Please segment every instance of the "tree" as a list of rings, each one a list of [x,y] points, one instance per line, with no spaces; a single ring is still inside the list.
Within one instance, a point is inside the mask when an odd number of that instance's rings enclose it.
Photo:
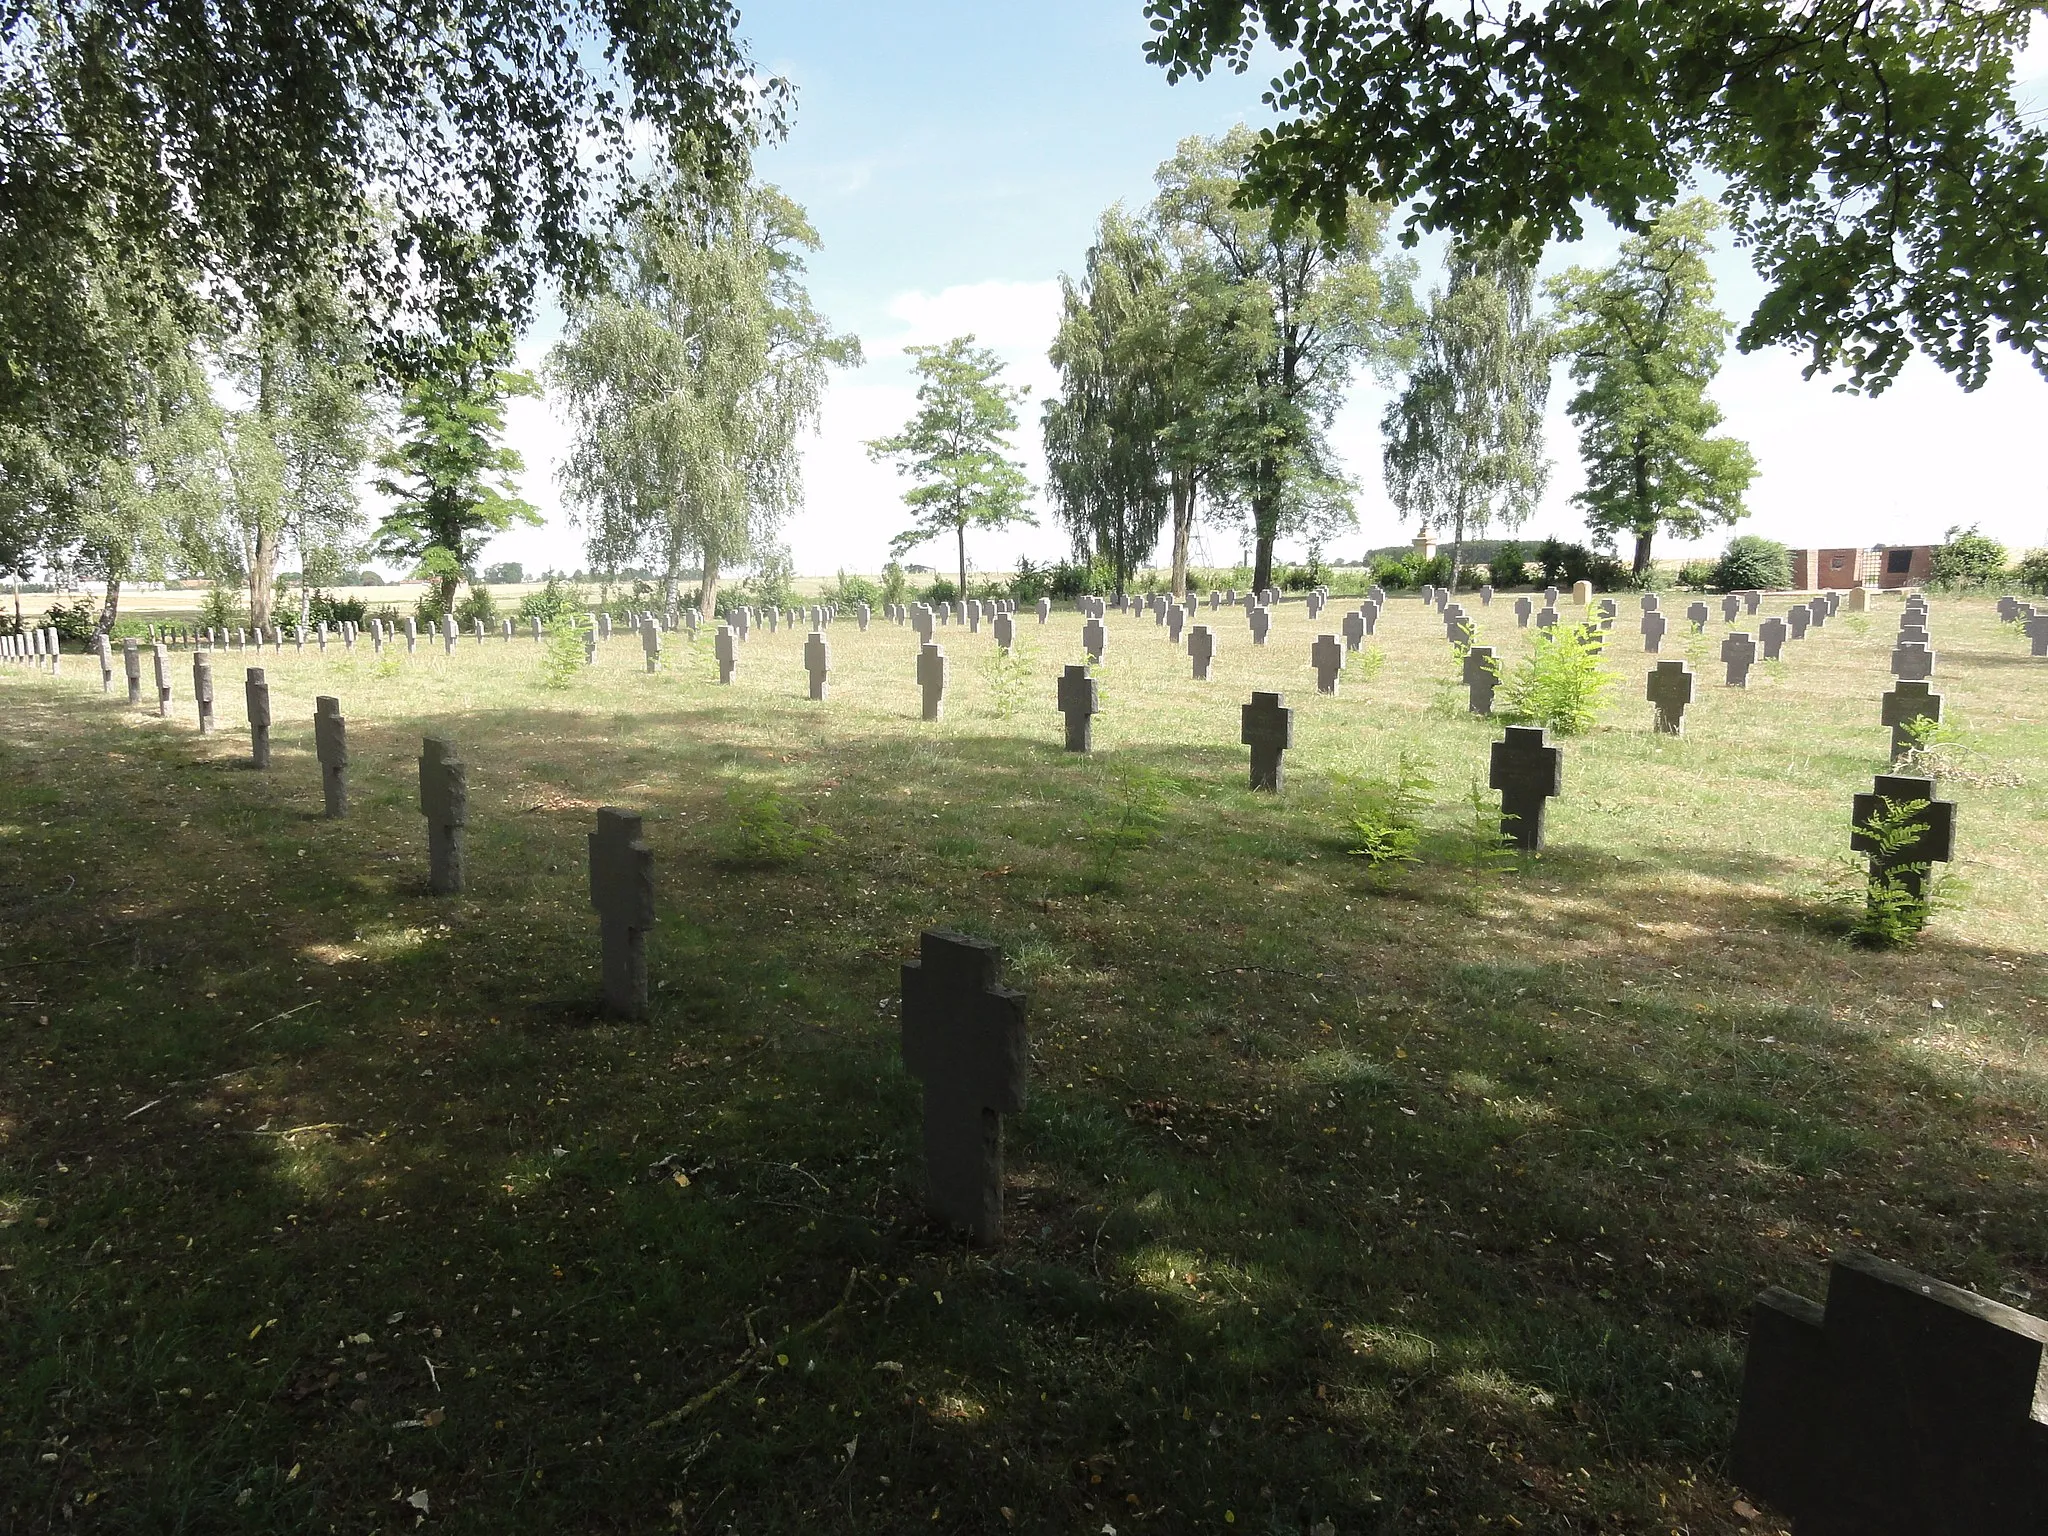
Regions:
[[[859,365],[858,338],[833,334],[805,292],[803,255],[819,242],[802,209],[773,187],[745,184],[709,187],[674,181],[633,225],[609,292],[573,311],[568,334],[550,356],[549,379],[563,395],[577,434],[561,474],[565,496],[588,528],[592,561],[611,570],[644,549],[662,575],[665,608],[673,609],[686,560],[701,562],[701,612],[712,618],[722,570],[773,545],[775,532],[802,498],[799,438],[817,422],[829,364]]]
[[[226,369],[248,399],[246,408],[229,411],[224,422],[225,519],[209,569],[246,581],[251,624],[270,626],[280,551],[289,543],[298,550],[305,571],[354,562],[348,535],[359,519],[355,485],[367,454],[373,381],[358,320],[340,293],[318,283],[305,283],[287,303],[266,304],[225,349]]]
[[[1383,413],[1384,471],[1390,499],[1403,514],[1414,515],[1427,527],[1448,521],[1452,533],[1450,590],[1457,591],[1467,530],[1482,535],[1496,514],[1511,529],[1520,528],[1540,498],[1548,473],[1541,432],[1553,350],[1550,329],[1535,313],[1533,264],[1514,237],[1488,245],[1453,247],[1447,289],[1433,296],[1409,382]]]
[[[1329,239],[1308,227],[1278,221],[1269,209],[1246,203],[1241,171],[1258,140],[1241,124],[1220,139],[1189,138],[1157,173],[1156,216],[1191,257],[1211,265],[1232,288],[1258,332],[1257,361],[1234,406],[1233,493],[1247,509],[1255,543],[1254,587],[1270,585],[1274,542],[1283,532],[1316,534],[1352,521],[1348,486],[1329,449],[1327,431],[1355,367],[1362,362],[1382,371],[1404,358],[1412,317],[1409,263],[1376,263],[1387,208],[1354,198],[1341,233]]]
[[[1029,389],[998,382],[1003,366],[994,351],[975,347],[972,334],[939,345],[906,347],[919,376],[918,411],[899,434],[866,443],[874,461],[895,460],[898,472],[915,482],[903,499],[916,516],[913,524],[891,540],[891,554],[898,556],[949,531],[955,536],[961,597],[968,595],[965,537],[969,528],[1001,529],[1015,522],[1036,524],[1023,502],[1031,488],[1020,463],[1010,458],[1008,436],[1019,425],[1015,409]]]
[[[1428,228],[1497,237],[1525,217],[1539,241],[1577,238],[1584,204],[1640,235],[1696,176],[1725,181],[1739,236],[1770,290],[1740,336],[1744,351],[1783,343],[1809,352],[1809,373],[1845,369],[1850,388],[1882,390],[1917,345],[1969,389],[1984,382],[1992,339],[2009,343],[2047,372],[2048,132],[2015,104],[2013,65],[2039,7],[2023,3],[1731,5],[1692,0],[1625,11],[1595,0],[1448,8],[1423,0],[1146,0],[1155,35],[1146,52],[1173,77],[1248,66],[1262,38],[1295,55],[1266,98],[1287,119],[1260,137],[1249,168],[1249,196],[1334,231],[1345,224],[1353,197],[1413,206],[1403,241]]]
[[[1624,240],[1619,261],[1600,272],[1575,267],[1553,279],[1549,290],[1559,309],[1560,348],[1571,356],[1571,375],[1582,387],[1566,408],[1580,430],[1588,485],[1576,498],[1596,534],[1634,534],[1633,570],[1640,577],[1649,567],[1653,539],[1660,525],[1679,537],[1697,537],[1711,526],[1732,524],[1746,514],[1742,500],[1756,468],[1748,447],[1734,438],[1708,436],[1723,415],[1705,393],[1722,359],[1730,323],[1712,306],[1713,282],[1705,261],[1721,210],[1696,197],[1659,213],[1646,235]]]
[[[760,78],[737,38],[738,11],[724,0],[472,0],[460,5],[415,5],[402,0],[274,0],[252,5],[162,5],[143,0],[22,0],[0,18],[0,272],[0,328],[10,357],[0,372],[0,425],[88,420],[96,401],[119,395],[127,355],[90,276],[100,263],[134,275],[137,309],[167,307],[188,330],[214,305],[241,319],[312,274],[329,274],[374,307],[381,353],[423,369],[435,340],[522,321],[544,273],[580,292],[595,278],[610,214],[633,203],[635,157],[688,165],[741,163],[754,136],[780,130],[789,94],[784,81]]]
[[[1980,586],[2001,576],[2005,571],[2007,552],[2004,545],[1981,533],[1977,524],[1968,527],[1952,526],[1946,533],[1944,543],[1933,551],[1930,562],[1930,580],[1950,586]]]
[[[512,477],[525,469],[521,454],[500,444],[507,398],[540,393],[531,375],[501,366],[511,350],[510,335],[501,331],[487,340],[450,344],[439,349],[434,370],[408,384],[399,411],[403,440],[387,441],[375,460],[384,473],[375,483],[378,490],[398,503],[375,530],[377,556],[420,570],[437,586],[440,609],[451,612],[458,580],[473,573],[488,539],[517,522],[538,525],[542,514],[516,495]]]

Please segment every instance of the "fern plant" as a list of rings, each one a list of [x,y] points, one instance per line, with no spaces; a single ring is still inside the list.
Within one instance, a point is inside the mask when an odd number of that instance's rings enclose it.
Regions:
[[[585,666],[585,643],[582,635],[566,617],[548,631],[540,660],[540,674],[542,686],[555,691],[565,691],[573,686]]]
[[[1603,639],[1596,624],[1568,625],[1560,624],[1539,632],[1530,651],[1505,682],[1495,712],[1510,722],[1542,725],[1562,736],[1581,734],[1593,727],[1614,680],[1600,665],[1600,649]]]
[[[1343,814],[1348,853],[1364,860],[1370,877],[1384,885],[1402,866],[1419,862],[1423,815],[1429,807],[1434,780],[1426,773],[1419,758],[1404,749],[1391,776],[1367,778],[1350,775],[1339,776],[1336,782],[1347,793]]]
[[[1872,816],[1851,826],[1871,855],[1867,867],[1849,860],[1837,882],[1836,902],[1848,908],[1849,935],[1856,944],[1872,949],[1897,949],[1916,940],[1935,911],[1954,905],[1954,881],[1936,872],[1932,861],[1899,858],[1917,846],[1928,830],[1926,800],[1895,801],[1884,796]]]
[[[1094,852],[1088,879],[1092,889],[1106,889],[1114,882],[1119,864],[1130,854],[1150,846],[1165,828],[1174,782],[1157,770],[1133,761],[1119,759],[1113,768],[1113,796],[1107,809],[1090,818],[1084,836]]]
[[[993,713],[998,719],[1009,720],[1024,706],[1032,669],[1021,638],[1007,653],[999,646],[992,647],[980,665]]]
[[[726,798],[734,819],[735,855],[748,862],[767,864],[790,864],[835,844],[840,839],[827,827],[803,824],[789,800],[772,785],[735,784],[727,786]]]

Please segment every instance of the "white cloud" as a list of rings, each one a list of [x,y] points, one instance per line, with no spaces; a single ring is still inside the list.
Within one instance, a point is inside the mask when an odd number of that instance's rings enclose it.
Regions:
[[[877,348],[937,344],[965,334],[973,334],[978,343],[1020,360],[1025,354],[1041,362],[1057,330],[1062,296],[1057,280],[1015,282],[991,281],[947,287],[934,295],[914,290],[897,294],[888,302],[887,313],[903,327],[901,334],[877,339]]]

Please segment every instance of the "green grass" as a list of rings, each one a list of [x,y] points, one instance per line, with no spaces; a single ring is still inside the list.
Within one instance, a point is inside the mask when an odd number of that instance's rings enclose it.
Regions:
[[[1829,1250],[1852,1243],[2011,1301],[2048,1290],[2042,1044],[2047,677],[1980,602],[1935,602],[1944,691],[1971,744],[1954,777],[1965,898],[1897,954],[1852,949],[1828,917],[1823,886],[1848,844],[1849,799],[1884,765],[1889,612],[1812,637],[1738,693],[1704,667],[1683,740],[1655,737],[1635,637],[1618,633],[1605,662],[1621,678],[1601,726],[1572,742],[1540,859],[1470,858],[1468,794],[1495,728],[1428,709],[1448,657],[1439,623],[1397,598],[1377,638],[1385,666],[1318,698],[1298,604],[1263,651],[1224,613],[1215,682],[1199,686],[1151,620],[1113,615],[1094,759],[1062,752],[1053,678],[1078,652],[1078,619],[1023,620],[1026,678],[981,665],[990,638],[944,631],[954,686],[943,723],[919,722],[909,631],[835,629],[831,703],[805,700],[800,633],[756,634],[732,689],[677,635],[653,677],[628,636],[559,694],[524,639],[378,665],[368,651],[270,655],[277,767],[243,769],[238,657],[216,657],[221,735],[196,736],[182,661],[176,721],[100,696],[89,662],[0,678],[0,1032],[0,1529],[400,1531],[477,1531],[972,1531],[1746,1531],[1724,1471],[1749,1301],[1772,1282],[1818,1295]],[[1031,1102],[1009,1122],[1007,1239],[975,1252],[934,1231],[920,1213],[916,1087],[897,1062],[897,970],[934,925],[999,939],[1031,1004]],[[645,812],[661,892],[649,1023],[600,1021],[583,843],[600,803]],[[429,898],[413,761],[427,729],[453,735],[470,772],[469,892]],[[1391,775],[1404,752],[1434,782],[1415,864],[1379,881],[1351,855],[1345,777]],[[1255,686],[1285,688],[1297,719],[1284,796],[1249,794],[1236,712]],[[311,700],[332,691],[350,719],[354,815],[322,822]],[[763,852],[735,818],[766,803],[801,837]],[[1479,635],[1512,664],[1527,642],[1497,603]]]

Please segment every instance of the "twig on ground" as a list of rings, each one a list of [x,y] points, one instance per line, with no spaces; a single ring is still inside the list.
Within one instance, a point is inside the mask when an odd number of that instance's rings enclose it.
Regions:
[[[257,1023],[247,1027],[242,1033],[250,1033],[272,1022],[276,1022],[289,1017],[314,1005],[318,1000],[310,1000],[295,1007],[262,1020]]]
[[[756,1343],[728,1375],[677,1409],[649,1423],[649,1431],[664,1429],[687,1420],[740,1382],[760,1358],[768,1353],[770,1346],[764,1343]],[[839,1301],[830,1309],[802,1327],[784,1336],[781,1342],[786,1345],[813,1333],[844,1312],[861,1272],[857,1267],[851,1270]]]

